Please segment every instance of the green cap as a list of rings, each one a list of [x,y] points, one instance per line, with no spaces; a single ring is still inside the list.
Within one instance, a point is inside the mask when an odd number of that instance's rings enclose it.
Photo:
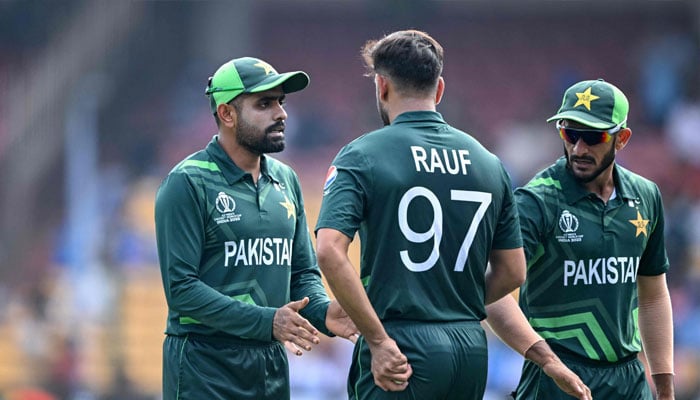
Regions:
[[[212,112],[216,114],[217,105],[229,102],[242,93],[255,93],[265,91],[281,85],[284,93],[289,93],[302,90],[309,85],[309,77],[304,71],[296,71],[279,74],[271,65],[264,61],[253,57],[244,57],[231,60],[220,67],[209,80],[204,94],[209,95]]]
[[[601,79],[578,82],[566,90],[561,106],[556,115],[549,118],[547,122],[563,119],[572,120],[596,129],[609,129],[617,126],[626,127],[626,122],[629,109],[629,104],[625,95],[615,86]]]

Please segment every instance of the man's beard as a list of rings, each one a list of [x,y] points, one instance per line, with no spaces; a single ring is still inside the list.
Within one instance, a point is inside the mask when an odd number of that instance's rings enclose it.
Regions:
[[[614,162],[615,158],[615,145],[613,144],[610,149],[610,151],[606,153],[600,163],[600,166],[592,172],[585,175],[577,174],[571,166],[572,156],[571,157],[567,151],[564,145],[564,151],[567,162],[567,167],[571,172],[575,179],[579,182],[584,184],[590,182],[594,180],[606,169]],[[592,157],[572,157],[575,159],[586,160],[590,162],[596,162]]]
[[[280,138],[270,138],[269,133],[277,130],[284,129],[285,125],[282,121],[268,127],[264,131],[254,125],[248,124],[246,120],[239,114],[236,138],[237,143],[251,152],[257,154],[274,153],[283,151],[285,147],[284,137]]]
[[[384,126],[386,126],[390,125],[390,121],[389,118],[388,113],[379,100],[378,98],[377,100],[377,107]]]

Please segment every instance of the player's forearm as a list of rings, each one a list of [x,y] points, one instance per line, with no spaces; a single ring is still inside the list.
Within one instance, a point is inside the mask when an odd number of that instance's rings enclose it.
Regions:
[[[654,383],[656,390],[656,395],[657,400],[674,400],[675,398],[673,378],[673,374],[669,373],[663,373],[661,374],[656,374],[652,375],[652,379]]]
[[[292,256],[293,254],[290,287],[290,295],[293,302],[308,297],[310,301],[307,306],[300,310],[300,314],[306,318],[318,329],[326,335],[332,335],[325,325],[326,314],[330,300],[322,281],[321,274],[313,248],[305,215],[303,211],[303,205],[299,205],[297,209],[302,211],[297,215],[297,226],[294,238]]]
[[[330,332],[325,328],[325,320],[328,307],[330,300],[323,285],[319,269],[316,265],[299,268],[294,265],[291,277],[290,292],[291,300],[293,301],[302,299],[307,296],[310,299],[309,304],[299,312],[302,316],[306,318],[318,329],[325,334],[329,336]]]
[[[549,346],[544,339],[541,339],[529,347],[525,352],[524,357],[541,367],[543,367],[547,364],[553,362],[561,362],[556,354],[552,350]]]
[[[499,300],[486,306],[487,313],[487,317],[486,321],[494,333],[506,344],[521,355],[525,355],[526,351],[534,344],[543,339],[534,330],[530,325],[520,309],[515,299],[511,295],[507,295]]]
[[[504,249],[492,250],[490,256],[490,261],[485,276],[485,303],[489,304],[501,298],[517,289],[524,281],[526,276],[526,265],[524,253],[522,247],[514,249]]]
[[[368,298],[357,274],[348,260],[332,266],[327,264],[323,269],[325,275],[328,283],[339,304],[340,304],[356,325],[366,340],[372,343],[376,343],[386,339],[387,335]]]
[[[336,299],[361,332],[366,341],[373,344],[385,340],[388,336],[367,296],[365,290],[355,269],[347,256],[347,251],[349,244],[349,239],[339,235],[337,231],[321,229],[318,233],[317,244],[317,250],[319,265]]]
[[[673,374],[673,326],[671,302],[665,280],[665,275],[653,277],[643,276],[638,276],[639,302],[638,323],[645,354],[648,361],[651,374]]]
[[[670,301],[661,303],[654,305],[639,306],[639,328],[642,339],[643,347],[652,374],[673,373],[673,327]]]

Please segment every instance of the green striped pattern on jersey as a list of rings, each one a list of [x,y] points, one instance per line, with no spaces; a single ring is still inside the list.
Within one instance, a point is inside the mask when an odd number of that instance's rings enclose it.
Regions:
[[[310,302],[300,313],[326,334],[325,317],[329,301],[322,283],[308,229],[300,185],[296,173],[287,165],[269,156],[262,156],[257,184],[253,183],[252,176],[235,165],[214,137],[206,148],[191,155],[174,167],[159,189],[156,200],[156,232],[159,257],[165,292],[169,307],[167,333],[177,335],[189,333],[208,334],[226,334],[241,338],[271,340],[271,327],[275,309],[293,300],[310,297]]]
[[[637,325],[637,275],[657,275],[666,271],[668,264],[663,243],[663,210],[658,190],[653,183],[616,165],[614,175],[617,195],[606,204],[582,188],[566,170],[566,161],[562,158],[553,165],[537,174],[526,186],[516,190],[515,197],[518,205],[528,265],[527,279],[521,290],[520,304],[533,327],[545,338],[585,358],[614,362],[640,351],[641,347]],[[640,232],[636,224],[640,218],[646,221],[646,229]]]

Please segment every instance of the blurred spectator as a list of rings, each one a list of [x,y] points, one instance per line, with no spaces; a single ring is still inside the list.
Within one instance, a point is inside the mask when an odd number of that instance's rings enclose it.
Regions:
[[[155,238],[154,215],[154,207],[153,200],[160,181],[155,178],[145,176],[137,180],[133,181],[127,189],[126,197],[124,198],[122,210],[117,214],[111,230],[114,235],[109,242],[111,246],[110,251],[110,260],[116,266],[126,271],[150,268],[158,263]]]
[[[672,106],[683,95],[683,88],[684,78],[693,67],[692,61],[697,49],[689,35],[681,32],[670,32],[658,36],[649,41],[641,60],[641,85],[642,99],[646,117],[650,123],[659,126],[663,125]]]
[[[691,165],[696,168],[700,168],[700,71],[695,71],[693,78],[689,80],[688,84],[685,86],[686,94],[670,107],[665,126],[665,135],[669,140],[671,147],[679,159]]]

